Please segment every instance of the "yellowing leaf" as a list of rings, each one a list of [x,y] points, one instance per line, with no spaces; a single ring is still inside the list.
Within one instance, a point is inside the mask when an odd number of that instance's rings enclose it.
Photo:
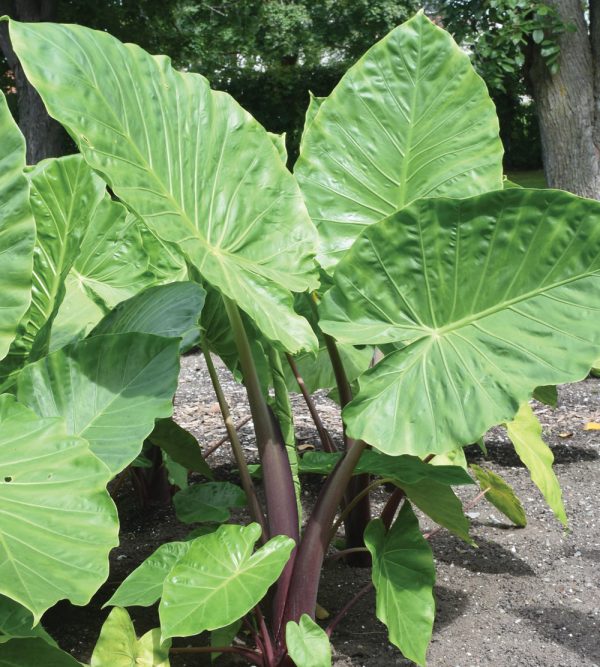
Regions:
[[[562,524],[567,526],[567,520],[562,499],[562,494],[558,480],[552,469],[552,465],[554,458],[550,449],[542,439],[542,427],[530,406],[527,402],[522,404],[514,420],[506,424],[507,432],[519,457],[529,470],[533,481],[542,493],[548,504]]]

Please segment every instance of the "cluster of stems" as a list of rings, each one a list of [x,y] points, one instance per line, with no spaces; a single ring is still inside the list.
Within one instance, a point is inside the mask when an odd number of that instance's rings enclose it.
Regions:
[[[250,345],[241,315],[235,303],[224,296],[225,306],[236,345],[241,370],[248,397],[263,474],[265,512],[257,495],[234,423],[206,342],[202,346],[209,374],[214,387],[252,519],[261,525],[263,542],[276,535],[287,535],[295,541],[296,546],[273,591],[268,624],[258,606],[254,611],[256,622],[252,625],[257,651],[242,647],[230,646],[228,652],[242,653],[250,663],[273,667],[291,664],[286,656],[285,628],[288,621],[298,621],[304,613],[314,618],[320,574],[329,545],[338,527],[344,522],[347,545],[346,556],[356,564],[367,564],[369,555],[364,547],[363,534],[370,517],[369,492],[384,482],[369,483],[368,475],[353,476],[354,470],[367,444],[344,436],[344,449],[337,465],[324,483],[302,534],[300,536],[298,507],[291,466],[279,424],[262,391]],[[325,451],[336,452],[337,447],[320,418],[292,357],[288,355],[288,361],[304,397]],[[326,335],[325,341],[336,379],[342,407],[352,399],[352,391],[335,341]],[[401,500],[401,496],[386,507],[389,526]],[[195,647],[177,651],[204,652],[208,650],[226,652],[225,648]],[[344,614],[343,609],[330,624],[330,633]],[[335,519],[341,507],[340,518]]]

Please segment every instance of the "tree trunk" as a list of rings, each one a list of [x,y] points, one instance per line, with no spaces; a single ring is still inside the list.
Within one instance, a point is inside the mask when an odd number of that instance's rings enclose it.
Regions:
[[[18,124],[26,140],[27,150],[27,164],[34,164],[45,158],[63,155],[68,149],[68,138],[62,126],[48,116],[41,98],[27,80],[10,43],[7,23],[1,23],[0,28],[0,46],[9,66],[14,71],[17,94]],[[55,19],[56,0],[20,0],[14,1],[0,0],[0,15],[7,14],[13,18],[24,21],[49,21]]]
[[[585,197],[600,199],[600,148],[597,118],[598,91],[594,84],[598,76],[598,42],[592,52],[592,42],[584,16],[581,0],[547,0],[547,4],[555,7],[564,23],[576,26],[574,31],[566,30],[558,39],[560,47],[559,71],[552,75],[543,61],[539,47],[534,48],[529,73],[539,118],[545,174],[548,186],[566,190]],[[598,31],[598,0],[590,0],[593,30]]]

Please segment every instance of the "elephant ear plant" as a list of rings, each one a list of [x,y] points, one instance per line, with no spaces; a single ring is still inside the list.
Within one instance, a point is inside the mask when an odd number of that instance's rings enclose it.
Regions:
[[[421,531],[413,506],[470,544],[469,524],[452,486],[472,484],[462,448],[479,440],[490,426],[505,424],[516,450],[560,520],[566,521],[550,452],[528,403],[534,391],[583,378],[600,354],[600,204],[557,191],[503,189],[502,154],[495,111],[483,83],[451,38],[421,13],[374,45],[346,74],[328,98],[311,100],[294,175],[284,167],[281,139],[269,134],[228,95],[213,91],[203,76],[173,71],[169,60],[79,26],[10,23],[11,40],[27,75],[51,113],[72,135],[81,155],[26,172],[21,140],[3,108],[1,244],[12,271],[1,273],[0,352],[5,355],[5,395],[0,398],[0,501],[9,509],[0,513],[0,652],[10,665],[36,661],[62,665],[78,664],[54,645],[37,623],[43,611],[62,598],[84,605],[105,578],[118,524],[105,484],[138,455],[145,438],[163,445],[183,465],[207,473],[169,417],[181,338],[201,319],[200,341],[230,438],[242,488],[214,480],[181,489],[173,500],[181,522],[197,524],[186,541],[165,543],[127,577],[106,604],[112,608],[91,658],[91,665],[168,665],[171,654],[235,653],[262,667],[326,667],[331,664],[330,635],[363,591],[348,591],[348,601],[325,629],[314,619],[322,566],[342,522],[347,544],[336,556],[369,558],[378,616],[405,657],[424,665],[433,627],[435,568],[428,535]],[[106,287],[82,278],[95,265],[74,256],[85,247],[64,235],[51,258],[45,249],[44,188],[60,190],[69,168],[88,183],[77,219],[59,218],[83,238],[103,205],[116,220],[105,228],[116,262],[130,255],[135,278]],[[258,494],[209,353],[218,353],[247,390],[258,446],[263,493]],[[325,450],[297,456],[289,394],[294,380],[304,393]],[[484,493],[519,526],[526,522],[521,505],[508,486],[489,470],[472,467]],[[333,441],[308,395],[317,388],[328,389],[343,408],[344,442]],[[138,639],[125,607],[158,603],[160,627]],[[299,488],[305,473],[325,478],[313,506],[303,516]],[[392,488],[381,516],[370,519],[369,492],[383,486]],[[34,262],[49,267],[51,289],[38,289]],[[248,504],[249,525],[230,523],[230,508]],[[89,323],[77,328],[73,314],[84,293]],[[194,636],[210,631],[209,645]]]

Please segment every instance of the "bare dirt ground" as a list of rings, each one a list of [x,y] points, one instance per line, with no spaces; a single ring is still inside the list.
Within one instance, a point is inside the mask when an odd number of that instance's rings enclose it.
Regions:
[[[524,504],[530,522],[524,529],[510,527],[496,509],[484,501],[471,510],[472,534],[479,548],[472,548],[442,530],[432,540],[437,566],[437,618],[427,663],[433,667],[592,667],[600,665],[600,431],[584,431],[585,423],[600,420],[600,380],[592,379],[560,388],[558,409],[535,405],[544,429],[544,437],[555,453],[555,469],[563,489],[570,528],[566,533],[547,507],[500,428],[487,433],[488,467],[502,475],[513,486]],[[87,608],[77,608],[63,602],[45,616],[43,623],[64,649],[70,650],[79,660],[87,660],[108,610],[99,610],[122,579],[163,542],[183,538],[190,528],[177,522],[170,507],[139,511],[125,487],[117,499],[122,523],[121,546],[113,551],[110,579]],[[364,597],[333,635],[335,667],[411,666],[387,640],[385,628],[375,619],[373,595]],[[223,426],[201,355],[189,355],[182,359],[182,373],[174,410],[177,421],[195,434],[204,447],[223,436]],[[353,568],[337,562],[325,567],[319,601],[333,616],[369,579],[369,570]],[[219,368],[236,422],[249,413],[243,388],[234,383],[227,372]],[[294,399],[299,442],[319,445],[316,432],[300,397]],[[341,438],[336,405],[317,394],[317,406],[335,438]],[[219,479],[235,479],[226,445],[209,458]],[[130,609],[139,634],[158,624],[155,609]],[[242,442],[250,460],[257,460],[252,428],[250,423],[241,429]],[[211,664],[197,658],[173,656],[172,667]],[[315,486],[309,480],[305,500],[309,505]],[[482,460],[480,450],[468,452],[470,460]],[[475,493],[469,489],[460,494],[466,500]]]

